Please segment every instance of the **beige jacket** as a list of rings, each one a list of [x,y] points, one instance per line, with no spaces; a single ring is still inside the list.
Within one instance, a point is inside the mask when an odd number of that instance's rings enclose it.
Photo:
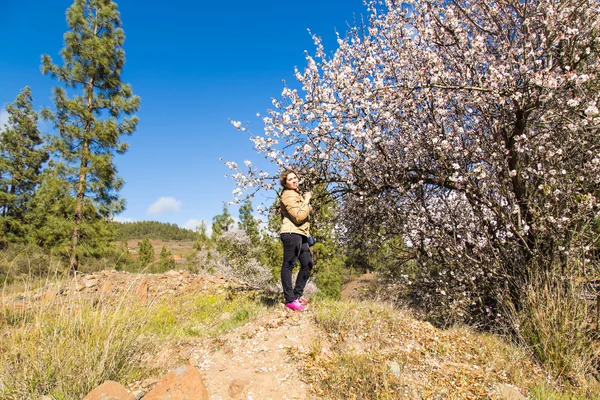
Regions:
[[[309,213],[312,211],[312,206],[304,200],[303,196],[296,190],[284,189],[280,196],[280,206],[282,217],[282,225],[279,233],[295,233],[309,237],[310,233]]]

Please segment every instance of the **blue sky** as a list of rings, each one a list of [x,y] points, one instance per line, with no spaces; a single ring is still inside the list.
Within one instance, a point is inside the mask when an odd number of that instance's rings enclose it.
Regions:
[[[123,139],[131,145],[127,154],[114,158],[119,174],[126,181],[120,196],[126,199],[127,209],[117,217],[121,220],[155,220],[190,227],[205,219],[210,227],[213,216],[222,212],[223,202],[232,201],[233,180],[224,176],[230,172],[219,158],[240,163],[245,159],[259,160],[247,135],[231,126],[229,120],[248,121],[250,130],[261,133],[264,126],[256,114],[265,115],[273,97],[280,98],[284,79],[291,86],[295,85],[294,66],[302,70],[306,65],[304,51],[314,54],[314,46],[308,30],[322,37],[327,53],[334,53],[336,46],[335,31],[344,36],[349,26],[368,13],[361,0],[211,1],[173,0],[166,2],[147,0],[124,0],[118,2],[126,38],[125,44],[126,62],[122,80],[132,85],[135,94],[141,96],[140,122],[134,135]],[[0,35],[2,42],[0,61],[0,125],[6,121],[5,104],[13,101],[22,87],[32,87],[35,108],[52,107],[51,90],[58,82],[40,73],[41,54],[49,54],[57,64],[61,62],[59,52],[63,45],[63,34],[67,29],[65,13],[72,0],[3,0],[0,15]],[[41,123],[43,132],[52,132],[48,123]],[[228,206],[232,215],[237,217],[237,206]],[[255,208],[264,198],[253,201]]]

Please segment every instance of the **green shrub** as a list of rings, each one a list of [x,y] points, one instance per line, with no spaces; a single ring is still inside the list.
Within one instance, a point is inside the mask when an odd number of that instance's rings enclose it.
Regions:
[[[315,297],[322,299],[331,299],[335,300],[340,299],[341,295],[343,276],[343,264],[334,259],[332,263],[324,266],[320,266],[314,276],[318,290]]]

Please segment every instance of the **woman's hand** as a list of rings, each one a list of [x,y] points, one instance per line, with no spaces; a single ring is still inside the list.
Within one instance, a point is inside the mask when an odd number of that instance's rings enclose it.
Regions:
[[[312,197],[312,192],[305,192],[303,196],[303,197],[306,202],[310,202],[310,201]]]

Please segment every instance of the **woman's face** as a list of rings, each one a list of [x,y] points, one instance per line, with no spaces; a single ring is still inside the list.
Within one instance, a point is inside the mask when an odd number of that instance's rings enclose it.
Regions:
[[[286,177],[286,182],[285,184],[286,188],[295,190],[298,189],[298,178],[295,173],[289,173]]]

